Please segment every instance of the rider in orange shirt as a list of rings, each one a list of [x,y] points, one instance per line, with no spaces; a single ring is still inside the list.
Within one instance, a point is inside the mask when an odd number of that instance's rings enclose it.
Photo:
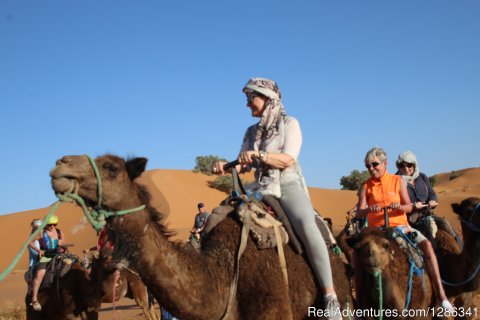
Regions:
[[[412,211],[412,205],[410,201],[405,181],[399,176],[393,175],[387,172],[387,166],[388,160],[386,152],[382,148],[375,147],[367,152],[364,161],[371,177],[362,186],[358,195],[359,197],[358,205],[356,214],[357,218],[363,218],[367,217],[369,226],[375,226],[382,227],[385,223],[383,210],[386,206],[392,209],[389,213],[389,223],[391,227],[400,227],[404,233],[415,232],[416,235],[413,240],[423,252],[427,270],[432,280],[438,300],[443,308],[447,310],[453,311],[453,307],[447,298],[442,284],[437,260],[430,241],[417,230],[413,229],[408,225],[407,214]],[[361,285],[360,279],[356,279],[356,285]]]

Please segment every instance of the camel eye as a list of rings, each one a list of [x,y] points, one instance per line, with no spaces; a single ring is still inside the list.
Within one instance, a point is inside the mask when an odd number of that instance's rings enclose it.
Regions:
[[[115,166],[115,164],[107,162],[102,165],[102,167],[105,171],[106,170],[109,176],[115,176],[119,170],[117,166]]]

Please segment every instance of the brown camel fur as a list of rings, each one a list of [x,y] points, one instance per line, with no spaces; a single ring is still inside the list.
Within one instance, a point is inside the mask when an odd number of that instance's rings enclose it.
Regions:
[[[113,302],[113,294],[112,290],[114,281],[114,268],[110,266],[110,261],[108,252],[93,260],[91,273],[90,276],[83,266],[77,261],[73,262],[71,269],[48,289],[40,290],[38,298],[43,310],[39,312],[34,311],[29,304],[32,296],[28,293],[25,299],[28,320],[38,319],[86,319],[90,320],[97,319],[102,302]],[[115,292],[115,302],[126,296],[134,299],[143,310],[146,319],[151,320],[156,320],[160,317],[156,314],[152,303],[149,304],[149,298],[147,290],[145,286],[138,276],[127,270],[122,270],[118,282]]]
[[[38,300],[42,306],[42,312],[35,312],[30,305],[31,299],[31,295],[27,294],[25,299],[26,305],[27,320],[55,320],[72,319],[93,320],[98,319],[98,313],[93,306],[89,294],[91,292],[90,285],[90,279],[87,272],[79,262],[73,262],[70,270],[49,288],[39,292],[38,296]]]
[[[189,246],[169,241],[170,232],[163,223],[163,216],[150,206],[148,192],[133,181],[144,171],[148,159],[138,158],[127,161],[115,156],[107,155],[95,159],[102,180],[103,194],[102,200],[105,208],[114,211],[135,208],[145,203],[147,208],[130,214],[106,219],[115,247],[114,258],[125,257],[140,274],[143,281],[162,305],[179,319],[220,319],[226,310],[230,285],[233,279],[235,255],[239,246],[241,226],[231,215],[217,226],[204,240],[200,253]],[[239,264],[239,282],[232,310],[227,319],[286,319],[291,312],[294,320],[307,318],[310,306],[323,307],[321,302],[323,298],[315,282],[314,276],[304,256],[296,255],[288,245],[284,247],[289,278],[289,296],[285,288],[284,281],[276,251],[272,249],[257,250],[253,242],[249,240]],[[59,160],[51,173],[53,189],[58,193],[70,192],[77,185],[79,194],[91,207],[97,203],[97,180],[86,156],[66,156]],[[350,291],[345,265],[338,259],[331,255],[334,283],[340,300],[343,304]]]
[[[438,254],[445,263],[442,269],[442,279],[450,283],[455,284],[463,282],[474,274],[480,263],[480,232],[474,230],[475,226],[480,231],[480,208],[474,213],[475,206],[480,202],[480,198],[472,198],[464,199],[461,203],[453,203],[452,208],[455,213],[465,220],[469,222],[473,214],[471,222],[474,227],[470,227],[462,220],[461,225],[464,245],[463,252],[450,234],[441,230],[437,234],[437,240]],[[444,284],[447,295],[454,298],[455,306],[469,308],[472,304],[473,294],[480,290],[480,271],[472,280],[462,285],[453,286]]]
[[[354,248],[355,254],[357,260],[355,274],[361,284],[357,291],[356,298],[357,308],[378,310],[379,304],[379,293],[375,286],[375,279],[373,275],[375,271],[380,270],[382,278],[383,304],[383,310],[396,310],[400,313],[404,308],[408,290],[409,265],[408,258],[405,252],[391,236],[392,229],[383,230],[379,228],[364,228],[358,236],[359,237],[349,239],[349,244]],[[435,301],[435,297],[430,279],[425,271],[425,287],[423,284],[422,276],[413,276],[413,283],[409,309],[426,309],[434,305]]]
[[[115,284],[115,267],[112,261],[112,253],[110,249],[106,248],[100,252],[96,251],[92,258],[92,266],[90,275],[94,284],[95,291],[100,293],[101,300],[97,304],[99,309],[101,303],[112,303],[114,300],[117,301],[125,297],[135,300],[137,304],[143,311],[144,315],[147,320],[156,320],[160,318],[156,313],[154,308],[152,299],[150,299],[147,289],[136,272],[132,270],[124,269],[120,270],[119,277],[116,282],[115,293],[115,299],[113,295],[113,288]]]

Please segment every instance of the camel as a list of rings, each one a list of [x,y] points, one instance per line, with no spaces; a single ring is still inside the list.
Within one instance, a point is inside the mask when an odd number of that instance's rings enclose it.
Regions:
[[[437,233],[437,246],[438,250],[437,254],[441,256],[446,265],[442,266],[442,278],[447,296],[453,298],[456,307],[463,307],[467,309],[472,306],[473,294],[480,290],[480,250],[480,207],[479,209],[480,198],[471,197],[464,200],[460,203],[452,203],[453,212],[457,214],[461,220],[461,224],[464,246],[462,250],[450,234],[440,229]]]
[[[76,190],[88,206],[94,206],[99,202],[97,181],[101,178],[103,209],[113,212],[135,208],[136,212],[108,218],[109,237],[115,241],[114,259],[126,259],[139,273],[142,280],[162,306],[181,319],[303,319],[309,317],[316,318],[314,312],[323,308],[323,298],[310,267],[304,255],[296,255],[288,245],[284,247],[288,273],[288,287],[287,291],[276,251],[272,249],[257,250],[254,243],[249,240],[239,263],[238,286],[235,291],[231,286],[235,270],[236,253],[240,243],[242,226],[234,217],[233,212],[205,237],[200,252],[188,245],[170,240],[172,233],[165,225],[164,216],[149,205],[150,197],[145,188],[133,181],[145,170],[147,158],[136,158],[126,161],[118,156],[106,155],[93,160],[98,172],[97,177],[88,156],[66,156],[59,160],[51,171],[52,187],[56,193],[66,193]],[[345,264],[338,258],[331,254],[334,283],[341,305],[345,306],[350,290]],[[236,294],[227,312],[228,297],[232,292]]]
[[[447,230],[439,229],[436,235],[436,252],[439,262],[441,271],[441,275],[447,297],[453,300],[454,304],[457,308],[463,307],[465,311],[474,306],[472,301],[474,293],[480,290],[480,213],[474,211],[475,207],[480,203],[480,198],[468,198],[459,203],[452,204],[452,209],[462,220],[462,230],[464,246],[462,250],[454,237]],[[337,240],[344,252],[348,252],[348,249],[344,249],[347,242],[347,238],[353,234],[350,229],[351,224],[349,221],[343,231],[338,235]],[[466,312],[465,318],[470,318]],[[351,255],[347,254],[350,262]],[[363,305],[360,300],[358,305]],[[472,219],[470,223],[465,223],[470,220]],[[471,278],[473,278],[469,281],[465,281]],[[365,281],[374,281],[370,279]],[[355,243],[355,239],[351,242]]]
[[[418,310],[422,309],[425,310],[435,305],[435,297],[432,284],[429,277],[425,271],[425,277],[413,275],[412,280],[411,298],[408,297],[409,263],[407,255],[397,242],[391,236],[393,231],[390,227],[384,230],[382,228],[364,228],[357,237],[348,239],[349,245],[353,247],[357,258],[357,268],[355,271],[355,275],[361,283],[360,288],[357,288],[356,298],[357,308],[379,310],[379,302],[381,297],[383,300],[383,310],[396,310],[400,312],[404,309],[406,300],[410,302],[408,308]],[[375,273],[381,271],[382,290],[383,294],[382,296],[376,286],[376,278]],[[425,318],[417,314],[417,317],[409,315],[409,318]],[[376,319],[379,315],[374,315]]]
[[[31,299],[31,295],[27,294],[25,298],[27,320],[61,320],[65,319],[86,320],[94,320],[98,319],[98,313],[93,306],[89,296],[90,290],[90,279],[88,273],[85,269],[78,261],[74,261],[69,271],[49,288],[39,292],[38,299],[42,306],[42,312],[35,312],[30,305]]]
[[[155,311],[152,299],[149,295],[147,289],[135,271],[128,269],[124,269],[120,270],[118,279],[115,281],[115,267],[112,261],[112,254],[111,249],[105,248],[103,250],[94,252],[91,271],[91,281],[94,285],[97,301],[95,310],[99,310],[101,303],[113,303],[125,297],[134,299],[137,304],[143,311],[144,315],[147,320],[158,320],[159,318]],[[115,296],[113,296],[113,288],[115,284]]]

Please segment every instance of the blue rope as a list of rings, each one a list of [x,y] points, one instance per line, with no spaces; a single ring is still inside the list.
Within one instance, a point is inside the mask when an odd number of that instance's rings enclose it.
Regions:
[[[423,268],[417,267],[411,252],[407,253],[409,264],[409,278],[408,282],[407,295],[404,307],[404,309],[408,309],[411,301],[411,293],[413,285],[413,274],[422,274],[422,282],[425,286],[425,280],[424,275]],[[404,233],[402,227],[395,227],[393,237],[397,234],[401,236],[413,247],[419,256],[421,261],[422,265],[424,265],[424,263],[421,250],[419,250],[415,243]]]
[[[404,309],[408,310],[410,304],[412,287],[413,287],[413,274],[415,270],[416,267],[415,264],[410,261],[409,275],[408,286],[407,295],[404,307]]]
[[[473,280],[477,274],[480,270],[480,262],[479,264],[474,272],[465,280],[460,282],[454,283],[449,282],[442,279],[442,283],[446,284],[444,285],[452,286],[454,287],[463,285]]]

